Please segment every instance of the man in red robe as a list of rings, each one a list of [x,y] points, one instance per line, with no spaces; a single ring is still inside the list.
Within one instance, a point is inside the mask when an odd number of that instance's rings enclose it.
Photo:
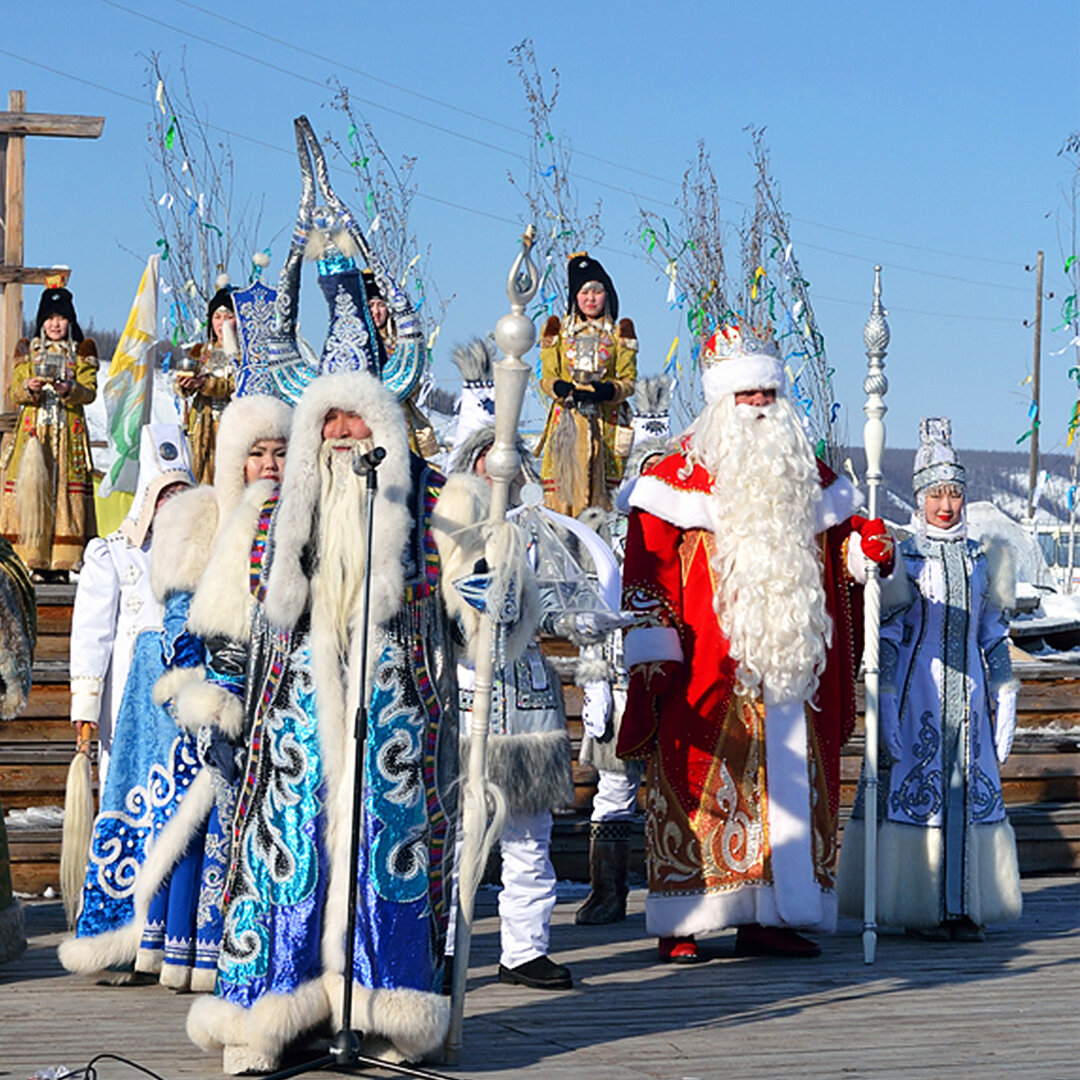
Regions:
[[[861,599],[844,563],[860,494],[815,458],[797,414],[783,394],[781,360],[769,336],[731,325],[705,343],[703,379],[706,406],[673,453],[647,471],[633,490],[624,569],[624,607],[638,616],[624,643],[631,684],[618,744],[619,756],[647,761],[647,928],[659,937],[661,959],[687,963],[699,959],[694,934],[736,926],[736,953],[817,956],[821,949],[795,929],[833,930],[836,920],[835,874],[840,749],[855,725],[854,682],[860,651]],[[862,526],[868,538],[884,532],[875,521]]]

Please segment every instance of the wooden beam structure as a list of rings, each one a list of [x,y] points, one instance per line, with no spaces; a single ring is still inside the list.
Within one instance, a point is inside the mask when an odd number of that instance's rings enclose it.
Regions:
[[[8,410],[12,362],[15,346],[22,332],[23,313],[22,290],[24,284],[46,284],[46,275],[57,272],[24,266],[25,170],[25,139],[29,137],[96,138],[102,134],[104,117],[26,112],[26,91],[12,89],[8,96],[8,110],[0,113],[0,245],[0,289],[3,295],[0,305],[0,413]]]

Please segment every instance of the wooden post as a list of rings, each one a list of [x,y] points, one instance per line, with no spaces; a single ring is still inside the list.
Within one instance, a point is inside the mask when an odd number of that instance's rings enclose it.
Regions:
[[[1036,273],[1036,298],[1034,336],[1033,381],[1033,400],[1035,405],[1030,446],[1029,484],[1028,517],[1033,519],[1035,514],[1034,494],[1038,478],[1041,364],[1041,344],[1044,252],[1040,250],[1037,254]]]
[[[5,152],[4,227],[3,263],[10,267],[21,267],[23,263],[24,238],[25,136],[4,133]],[[22,333],[22,283],[14,282],[3,286],[2,325],[0,337],[0,411],[9,411],[10,374],[16,344]],[[8,107],[10,112],[25,113],[26,95],[23,90],[13,90],[9,92]]]
[[[0,288],[4,296],[0,308],[0,412],[8,410],[11,367],[15,346],[22,333],[22,284],[44,284],[46,271],[40,268],[24,268],[25,158],[25,140],[27,136],[98,138],[103,130],[104,117],[38,113],[26,113],[26,91],[12,89],[9,93],[7,112],[0,112],[0,203],[3,215],[3,240],[0,252]]]

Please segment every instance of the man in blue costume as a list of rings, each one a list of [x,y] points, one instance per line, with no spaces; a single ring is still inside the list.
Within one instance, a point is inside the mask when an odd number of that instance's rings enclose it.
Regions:
[[[249,581],[255,599],[247,674],[233,690],[242,696],[248,757],[241,777],[216,997],[197,1000],[188,1016],[188,1033],[202,1049],[223,1049],[226,1073],[272,1071],[290,1040],[325,1021],[339,1027],[350,877],[358,880],[352,1026],[368,1035],[365,1052],[417,1060],[441,1047],[448,1022],[448,1001],[439,994],[448,902],[457,754],[452,622],[462,609],[451,580],[469,571],[483,550],[477,523],[486,519],[487,486],[470,475],[447,482],[409,450],[405,421],[395,397],[367,372],[322,375],[308,387],[296,410],[280,499],[264,505],[252,538]],[[353,767],[352,730],[361,685],[360,624],[366,558],[363,508],[365,483],[352,466],[375,446],[386,450],[375,500],[367,690],[368,713],[359,863],[349,864]]]

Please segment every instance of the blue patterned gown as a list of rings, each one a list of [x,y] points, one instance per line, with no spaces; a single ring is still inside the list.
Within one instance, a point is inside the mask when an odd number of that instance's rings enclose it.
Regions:
[[[927,927],[966,916],[978,924],[1007,921],[1019,916],[1020,897],[1014,834],[1007,820],[994,739],[995,691],[1012,680],[1007,619],[992,600],[988,559],[975,542],[963,538],[940,540],[914,534],[899,544],[896,574],[908,574],[915,600],[899,611],[882,611],[880,720],[882,740],[879,797],[879,921],[888,926]],[[845,832],[841,892],[861,891],[861,855],[864,788],[861,782],[851,825]],[[862,902],[853,898],[842,903],[845,914],[861,915]]]
[[[166,707],[153,703],[153,685],[168,668],[192,666],[202,661],[202,644],[184,631],[191,593],[174,591],[166,602],[162,627],[143,631],[137,638],[115,730],[113,757],[94,830],[76,938],[90,939],[110,951],[109,943],[130,931],[136,918],[136,887],[154,845],[178,811],[201,769],[194,736],[178,727]],[[205,824],[180,853],[171,873],[153,898],[143,926],[141,943],[134,937],[122,956],[108,957],[122,963],[137,959],[134,946],[139,944],[138,969],[157,972],[164,963],[179,968],[170,983],[185,986],[200,950],[204,968],[216,966],[216,931],[204,912],[200,929],[199,894],[216,882],[219,896],[227,859],[220,825],[208,843]]]
[[[247,690],[249,757],[239,788],[217,989],[222,1011],[257,1009],[268,995],[282,995],[285,1003],[272,1022],[301,1030],[339,1013],[329,984],[313,1012],[296,1004],[326,974],[342,970],[332,957],[345,954],[339,926],[327,918],[329,892],[346,888],[349,869],[340,838],[335,850],[331,820],[348,814],[349,795],[327,753],[327,736],[314,675],[309,615],[289,632],[269,627],[257,603]],[[448,680],[448,621],[438,593],[438,556],[428,522],[443,480],[417,457],[413,457],[414,525],[403,556],[406,588],[400,609],[371,642],[379,656],[370,693],[364,777],[362,840],[356,874],[358,890],[354,977],[361,999],[370,1000],[370,991],[419,993],[438,1004],[445,933],[453,809],[449,803],[456,774],[457,732]],[[253,549],[251,583],[257,602],[262,600],[273,549],[272,504],[266,506]],[[367,1026],[368,1033],[398,1039],[375,1018]]]

